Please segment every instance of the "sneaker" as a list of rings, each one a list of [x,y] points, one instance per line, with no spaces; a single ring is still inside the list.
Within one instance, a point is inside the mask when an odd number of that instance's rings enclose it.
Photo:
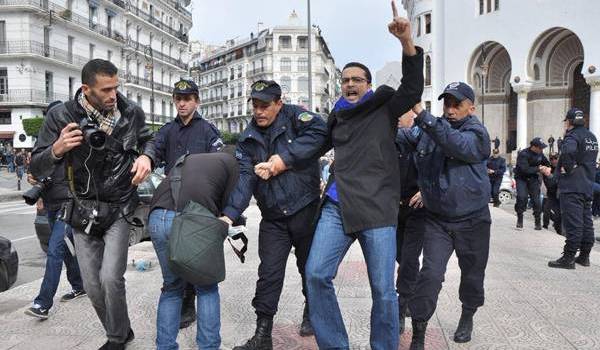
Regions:
[[[82,297],[87,295],[85,291],[84,290],[80,290],[78,291],[72,290],[72,291],[62,296],[60,300],[62,302],[66,302]]]
[[[43,320],[48,319],[48,315],[49,309],[45,309],[40,306],[41,305],[36,304],[32,307],[31,307],[25,311],[25,314],[31,316],[42,319]]]

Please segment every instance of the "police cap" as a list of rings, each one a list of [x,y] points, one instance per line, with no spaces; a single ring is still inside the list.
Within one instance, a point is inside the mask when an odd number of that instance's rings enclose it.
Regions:
[[[457,100],[462,102],[463,100],[468,99],[472,102],[476,101],[475,100],[475,96],[473,91],[471,87],[467,84],[463,82],[452,82],[446,86],[442,94],[438,98],[439,101],[448,95],[454,96]]]
[[[198,95],[199,94],[199,90],[197,84],[192,80],[184,79],[182,79],[174,84],[173,95],[180,94],[194,94]]]
[[[536,137],[532,139],[530,143],[530,146],[534,146],[544,149],[542,148],[546,148],[547,146],[540,137]]]
[[[251,85],[251,92],[249,100],[253,99],[257,99],[266,102],[270,102],[275,101],[281,98],[282,91],[280,85],[274,81],[270,80],[258,80]]]

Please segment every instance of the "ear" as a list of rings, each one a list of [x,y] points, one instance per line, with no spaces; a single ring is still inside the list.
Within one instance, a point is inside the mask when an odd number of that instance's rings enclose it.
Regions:
[[[90,89],[89,85],[85,84],[82,84],[81,89],[82,87],[82,92],[87,95],[89,93]]]

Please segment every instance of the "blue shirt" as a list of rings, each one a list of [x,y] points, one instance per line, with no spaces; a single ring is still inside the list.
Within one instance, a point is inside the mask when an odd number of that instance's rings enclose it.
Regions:
[[[165,163],[165,174],[167,174],[174,165],[178,158],[187,153],[192,154],[217,152],[223,147],[223,143],[220,133],[216,127],[201,117],[198,112],[195,112],[193,117],[187,125],[184,124],[179,116],[173,121],[166,124],[156,133],[155,137],[156,153],[159,164],[154,165],[158,167],[162,165],[159,163]]]

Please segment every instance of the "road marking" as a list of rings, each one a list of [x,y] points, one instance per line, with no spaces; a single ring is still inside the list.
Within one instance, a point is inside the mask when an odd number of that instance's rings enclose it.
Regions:
[[[19,211],[21,212],[16,214],[31,214],[36,213],[36,208],[22,207],[18,208],[4,209],[0,209],[0,214],[10,213],[19,212]]]
[[[37,237],[36,235],[31,235],[33,236],[29,236],[16,239],[11,240],[12,243],[16,242],[30,239],[34,238],[38,238]]]

